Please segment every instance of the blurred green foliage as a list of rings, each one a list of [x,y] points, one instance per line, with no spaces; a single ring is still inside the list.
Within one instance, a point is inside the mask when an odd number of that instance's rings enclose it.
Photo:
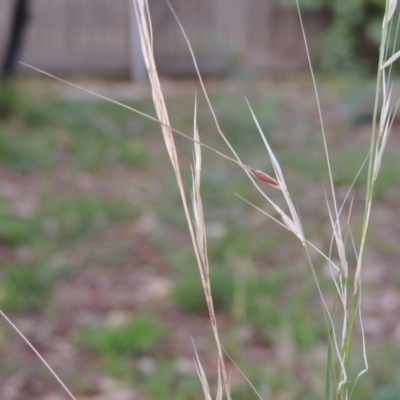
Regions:
[[[0,166],[6,179],[0,185],[0,307],[11,312],[52,314],[56,320],[65,316],[58,297],[58,285],[61,273],[73,278],[88,272],[89,282],[95,282],[90,270],[118,267],[116,274],[144,266],[169,275],[175,284],[170,302],[168,297],[162,307],[179,307],[192,315],[188,319],[201,319],[209,325],[203,291],[174,178],[168,165],[158,126],[114,105],[87,99],[68,99],[58,95],[34,96],[27,90],[4,97],[5,111],[0,128]],[[318,364],[321,356],[325,358],[326,328],[314,283],[308,270],[302,268],[291,236],[234,195],[239,194],[264,210],[268,208],[237,166],[205,150],[203,156],[202,190],[209,241],[208,248],[214,304],[231,329],[222,330],[224,346],[241,367],[252,361],[249,349],[259,349],[270,354],[263,364],[244,368],[263,398],[291,398],[313,400],[321,397],[315,382],[322,382],[324,372]],[[330,233],[323,229],[321,215],[328,221],[322,186],[328,182],[322,144],[313,119],[314,106],[303,77],[296,77],[295,90],[289,90],[293,80],[277,81],[249,92],[249,98],[268,139],[275,150],[306,226],[306,235],[323,247],[330,242]],[[177,368],[172,346],[164,345],[162,320],[138,317],[121,326],[101,325],[82,329],[76,321],[71,324],[71,335],[76,335],[79,346],[91,352],[87,367],[134,383],[143,399],[202,399],[198,378]],[[343,75],[319,82],[329,111],[326,123],[332,139],[330,147],[335,185],[345,195],[370,148],[362,138],[369,135],[368,119],[359,119],[359,104],[373,96],[373,81],[352,79]],[[221,120],[221,125],[244,161],[267,172],[272,170],[258,132],[244,102],[218,88],[211,95]],[[385,337],[372,357],[370,379],[361,380],[354,394],[355,398],[398,399],[400,394],[398,362],[390,340]],[[398,145],[395,140],[388,150],[375,191],[382,209],[394,208],[400,180],[397,164]],[[377,226],[370,231],[375,247],[392,256],[398,255],[396,219],[384,221],[385,230]],[[186,132],[192,129],[192,97],[169,98],[173,125]],[[202,141],[226,153],[207,112],[199,108]],[[185,182],[190,186],[191,142],[177,137]],[[21,213],[27,183],[35,195],[34,207],[27,214]],[[235,398],[250,399],[257,398],[249,387],[240,384],[232,389]],[[354,187],[355,205],[362,195],[366,172],[362,171]],[[154,369],[150,372],[139,369],[138,358],[131,355],[153,359]],[[153,108],[147,99],[128,103],[151,113]],[[262,186],[271,197],[281,202],[280,192]],[[333,7],[333,3],[313,1],[308,7]],[[292,364],[288,367],[278,355],[288,353]],[[82,187],[80,179],[87,177],[91,185]],[[359,238],[357,225],[352,234]]]
[[[199,274],[195,274],[191,273],[183,277],[177,282],[173,291],[172,298],[177,305],[186,311],[203,314],[207,314],[207,307],[204,292]],[[233,277],[226,271],[220,271],[217,270],[210,272],[210,277],[214,307],[218,310],[223,310],[227,311],[231,308],[233,296]]]
[[[329,23],[319,40],[318,53],[320,65],[322,69],[328,72],[354,72],[366,71],[375,67],[376,63],[381,34],[382,17],[385,9],[385,1],[381,0],[298,0],[302,11],[323,11],[328,15]],[[296,6],[295,0],[280,0],[285,6],[292,7]]]
[[[201,386],[198,377],[193,375],[186,375],[179,373],[171,362],[167,361],[160,361],[155,369],[154,373],[144,375],[140,377],[139,381],[142,382],[140,386],[142,394],[146,400],[160,399],[171,400],[198,400],[203,399]]]
[[[5,311],[24,312],[29,312],[36,311],[42,307],[47,296],[49,295],[51,287],[51,274],[46,273],[44,269],[39,266],[31,265],[15,265],[2,272],[2,278],[0,286],[0,308]]]
[[[46,242],[48,246],[53,243],[54,247],[65,246],[66,242],[80,240],[88,234],[105,230],[112,222],[125,221],[135,219],[139,214],[138,210],[125,201],[114,199],[107,199],[95,196],[69,195],[61,198],[57,197],[53,198],[46,207],[34,217],[18,217],[9,208],[2,204],[0,210],[0,244],[16,248],[22,245],[41,246]]]
[[[37,232],[37,226],[36,222],[34,218],[20,218],[2,209],[0,212],[0,244],[12,247],[25,244],[31,241],[35,236]]]
[[[122,221],[136,218],[139,214],[137,210],[124,201],[104,199],[94,196],[65,196],[61,199],[56,199],[42,214],[40,220],[41,227],[47,237],[61,241],[76,240],[86,235],[86,234],[104,229],[114,221]]]
[[[127,324],[115,327],[106,325],[85,327],[77,334],[77,343],[81,348],[90,350],[105,356],[124,356],[141,355],[155,348],[159,343],[164,333],[164,328],[162,324],[158,319],[145,315],[138,315],[131,320]]]
[[[0,91],[0,117],[5,123],[0,124],[0,160],[19,172],[30,173],[59,165],[63,163],[74,164],[80,169],[94,171],[118,163],[142,168],[147,166],[149,162],[149,156],[143,139],[134,133],[150,125],[147,119],[138,120],[132,118],[131,113],[121,111],[121,107],[114,107],[90,100],[67,100],[56,96],[34,99],[23,93],[21,89],[10,85]],[[146,111],[148,105],[144,102],[139,106]]]

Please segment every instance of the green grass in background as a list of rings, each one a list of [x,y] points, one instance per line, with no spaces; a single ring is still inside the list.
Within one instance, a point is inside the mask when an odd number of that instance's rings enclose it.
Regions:
[[[198,313],[203,315],[207,315],[207,305],[204,296],[203,289],[201,283],[200,277],[193,273],[191,273],[184,277],[178,280],[172,294],[173,301],[181,308],[188,312]],[[230,276],[228,271],[216,270],[210,273],[210,275],[214,304],[216,310],[229,312],[233,299],[233,278]]]
[[[47,270],[39,265],[14,265],[5,268],[3,267],[2,280],[0,286],[0,308],[5,311],[20,312],[30,312],[40,310],[47,301],[49,295],[52,282],[51,271]]]
[[[172,292],[157,306],[170,307],[189,321],[200,319],[208,326],[204,298],[171,168],[167,162],[158,126],[114,105],[87,99],[67,99],[59,95],[17,94],[0,123],[0,169],[7,185],[0,182],[0,304],[5,310],[35,320],[34,316],[52,314],[57,324],[59,303],[47,301],[57,299],[59,287],[66,280],[74,282],[99,265],[121,275],[127,265],[134,272],[146,268],[172,278]],[[228,327],[223,336],[227,346],[263,396],[273,400],[283,397],[302,399],[319,398],[322,389],[316,386],[326,352],[320,355],[326,332],[321,308],[309,270],[305,267],[300,248],[294,247],[291,236],[238,198],[235,192],[265,209],[265,204],[238,167],[203,149],[204,170],[202,182],[205,217],[210,235],[208,246],[213,295],[219,313]],[[66,339],[76,338],[77,351],[88,359],[85,369],[99,368],[99,374],[112,375],[135,385],[145,400],[160,397],[167,399],[202,399],[201,388],[196,376],[183,374],[175,369],[176,355],[171,353],[164,341],[173,340],[162,314],[157,318],[139,316],[147,310],[130,309],[134,318],[124,326],[115,327],[104,324],[83,328],[72,321]],[[312,117],[315,107],[307,99],[310,93],[300,78],[293,93],[283,81],[268,85],[268,92],[252,87],[247,94],[294,190],[301,217],[308,220],[308,235],[325,249],[329,248],[330,236],[322,219],[326,217],[322,184],[327,185],[326,170],[317,123]],[[337,118],[328,118],[327,129],[333,134],[331,152],[336,185],[345,193],[368,151],[363,138],[362,126],[350,119],[366,94],[357,95],[352,83],[342,77],[336,83],[328,80],[321,83],[330,95],[325,100]],[[226,94],[222,89],[212,95],[223,129],[245,162],[270,173],[272,167],[241,95]],[[387,340],[381,340],[373,351],[380,356],[379,366],[385,365],[385,374],[371,364],[370,379],[361,381],[355,396],[361,398],[394,399],[398,397],[398,366]],[[389,146],[381,178],[377,183],[377,205],[383,209],[394,207],[392,198],[398,194],[400,177],[396,167],[397,145]],[[168,98],[169,109],[177,128],[190,133],[192,128],[193,97]],[[228,154],[227,149],[217,136],[210,116],[200,101],[199,122],[201,140]],[[371,232],[382,254],[396,255],[396,240],[384,240],[382,229],[396,232],[396,221],[377,221]],[[185,182],[190,183],[191,142],[176,137]],[[18,206],[25,196],[9,186],[28,187],[38,203],[30,215],[21,215]],[[252,365],[247,352],[258,347],[268,353],[262,367]],[[252,399],[256,397],[244,381],[232,389],[237,398]],[[363,196],[365,177],[363,173],[354,188],[355,207]],[[144,372],[137,366],[141,357],[150,357],[155,363],[154,371]],[[151,102],[147,99],[128,103],[152,114]],[[90,177],[96,184],[86,187],[79,184],[81,177]],[[278,199],[279,192],[264,188]],[[105,309],[101,317],[114,310]],[[186,331],[190,341],[191,325]],[[215,363],[214,353],[208,357]]]
[[[78,334],[77,341],[80,348],[90,350],[105,356],[126,357],[148,353],[149,351],[156,352],[160,341],[164,333],[164,328],[162,324],[159,320],[146,315],[137,315],[130,321],[120,326],[113,327],[111,326],[96,326],[83,328]]]

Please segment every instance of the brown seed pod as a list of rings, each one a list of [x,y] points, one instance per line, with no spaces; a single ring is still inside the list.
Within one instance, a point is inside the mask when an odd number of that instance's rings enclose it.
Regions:
[[[280,187],[278,182],[273,178],[267,174],[259,170],[256,170],[252,169],[251,171],[254,176],[261,181],[262,181],[274,187],[279,189]]]

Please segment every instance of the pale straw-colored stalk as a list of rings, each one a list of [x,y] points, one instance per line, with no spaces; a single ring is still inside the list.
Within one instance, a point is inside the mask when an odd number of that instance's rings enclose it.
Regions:
[[[212,298],[208,261],[206,251],[205,228],[200,191],[201,156],[199,140],[195,119],[194,135],[195,143],[195,163],[193,173],[194,180],[192,198],[193,202],[194,224],[192,221],[181,176],[177,152],[176,151],[173,134],[170,128],[169,118],[154,59],[151,23],[147,1],[145,0],[134,0],[135,9],[138,23],[143,54],[152,90],[153,99],[158,118],[162,123],[162,131],[167,149],[175,174],[179,189],[184,210],[188,224],[204,290],[213,332],[217,348],[219,361],[218,364],[221,369],[225,392],[227,399],[231,400],[229,382],[222,349],[220,341]],[[201,380],[205,393],[209,393],[209,389],[204,386],[204,376],[200,374]],[[217,396],[223,397],[219,387]],[[197,357],[197,366],[199,368],[199,361]]]
[[[11,320],[1,309],[0,314],[5,320],[21,338],[38,358],[43,364],[48,371],[52,374],[56,381],[60,384],[63,389],[72,400],[77,400],[69,389],[59,376],[29,340],[21,331]]]

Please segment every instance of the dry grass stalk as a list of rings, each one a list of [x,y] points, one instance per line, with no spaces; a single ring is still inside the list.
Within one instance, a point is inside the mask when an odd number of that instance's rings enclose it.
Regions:
[[[169,122],[168,114],[160,84],[154,59],[153,50],[153,43],[148,5],[146,0],[134,0],[135,7],[139,28],[143,54],[151,85],[153,98],[158,118],[163,123],[162,128],[164,138],[170,159],[173,166],[192,240],[204,290],[215,340],[217,347],[224,385],[226,395],[228,400],[231,398],[227,373],[218,331],[214,308],[212,300],[211,288],[209,276],[209,269],[206,252],[205,235],[205,229],[200,192],[200,177],[201,167],[200,146],[198,143],[198,133],[195,125],[195,158],[193,198],[194,214],[195,222],[193,226],[187,203],[179,166],[179,164],[173,137]],[[200,382],[204,383],[203,378]]]
[[[61,386],[63,389],[72,400],[77,400],[65,384],[53,369],[48,363],[42,356],[39,352],[27,338],[18,328],[7,316],[4,312],[0,310],[0,314],[22,339],[33,352],[40,360]]]

